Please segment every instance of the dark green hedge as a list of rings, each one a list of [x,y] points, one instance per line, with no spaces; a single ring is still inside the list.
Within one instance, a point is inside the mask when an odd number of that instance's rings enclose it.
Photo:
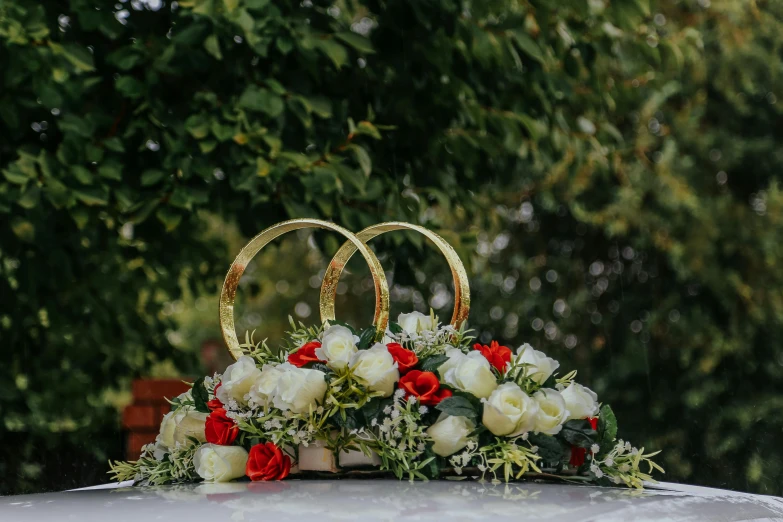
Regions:
[[[579,368],[618,412],[622,430],[640,442],[663,449],[672,479],[782,494],[783,378],[783,271],[780,266],[783,198],[777,181],[781,155],[781,8],[770,2],[590,2],[406,0],[323,1],[215,0],[103,2],[95,0],[7,2],[0,5],[0,343],[1,492],[63,486],[63,476],[95,477],[121,445],[112,397],[132,378],[171,356],[186,372],[193,355],[173,352],[164,334],[170,325],[162,305],[183,291],[212,292],[231,256],[222,242],[206,234],[205,211],[237,224],[246,236],[287,217],[326,217],[355,230],[388,218],[415,221],[442,231],[471,263],[476,299],[471,323],[483,334],[514,343],[526,338]],[[421,246],[413,236],[399,236],[396,253],[401,267]],[[337,245],[333,238],[322,245],[328,253]]]

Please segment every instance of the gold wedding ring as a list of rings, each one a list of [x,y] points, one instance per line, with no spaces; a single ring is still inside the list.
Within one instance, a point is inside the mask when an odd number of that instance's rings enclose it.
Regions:
[[[232,357],[237,360],[243,353],[236,335],[234,319],[234,302],[238,285],[247,265],[260,250],[274,239],[290,231],[307,228],[322,228],[340,233],[348,239],[331,261],[327,272],[322,284],[321,295],[331,295],[332,299],[328,301],[321,300],[320,313],[322,322],[335,319],[333,297],[336,293],[336,286],[345,264],[358,249],[369,265],[374,284],[376,299],[373,323],[376,329],[376,338],[380,339],[385,331],[389,315],[389,300],[388,287],[384,272],[377,258],[364,242],[348,230],[330,222],[314,219],[295,219],[276,224],[266,229],[253,238],[240,252],[232,264],[225,279],[220,296],[219,309],[220,325],[225,342]]]
[[[385,222],[368,227],[355,235],[361,242],[366,242],[373,238],[386,232],[398,230],[410,230],[420,233],[433,242],[447,260],[452,273],[455,289],[455,303],[451,323],[455,328],[459,328],[468,317],[470,305],[470,292],[468,278],[463,264],[453,247],[441,237],[435,233],[421,226],[403,222]],[[353,240],[344,243],[337,252],[327,268],[321,288],[320,305],[322,315],[334,317],[336,286],[346,263],[357,250],[357,245]]]

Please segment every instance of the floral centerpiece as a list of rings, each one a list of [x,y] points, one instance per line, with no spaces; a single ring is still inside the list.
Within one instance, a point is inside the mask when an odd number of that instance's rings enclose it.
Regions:
[[[595,392],[575,381],[576,371],[558,375],[559,363],[526,343],[515,350],[493,341],[488,345],[476,344],[464,329],[440,325],[434,317],[415,312],[402,315],[390,326],[381,342],[372,343],[373,328],[357,331],[345,323],[329,322],[320,328],[293,324],[285,347],[277,351],[248,337],[242,347],[246,352],[221,375],[199,379],[188,392],[172,400],[172,410],[163,419],[156,442],[145,447],[138,462],[112,464],[114,478],[156,484],[201,480],[219,482],[247,477],[251,480],[280,480],[303,470],[334,472],[342,457],[361,451],[362,463],[393,473],[397,478],[426,479],[452,474],[510,481],[526,475],[641,487],[653,470],[664,471],[650,458],[654,455],[616,438],[617,422],[609,405],[600,405]]]
[[[513,350],[493,340],[487,345],[476,342],[465,325],[469,304],[467,277],[456,253],[443,239],[424,228],[403,223],[381,223],[354,235],[331,223],[314,220],[294,220],[271,227],[254,238],[231,265],[221,296],[221,327],[235,362],[222,373],[194,381],[191,390],[171,400],[172,410],[164,416],[155,442],[144,447],[138,461],[110,463],[114,479],[152,485],[197,481],[224,482],[239,479],[265,481],[330,473],[370,475],[387,472],[401,479],[433,479],[448,475],[507,481],[528,477],[588,482],[642,488],[654,470],[664,471],[651,459],[655,455],[617,438],[617,421],[609,405],[601,405],[593,391],[575,381],[576,371],[561,373],[559,363],[526,343]],[[311,226],[327,228],[344,234],[349,240],[336,254],[325,275],[321,295],[322,324],[309,327],[291,320],[291,330],[278,348],[247,334],[244,343],[238,343],[233,323],[233,298],[246,263],[267,243],[284,232]],[[451,324],[441,324],[432,312],[400,314],[395,322],[388,322],[388,288],[379,262],[363,242],[383,232],[401,229],[416,230],[430,238],[448,259],[455,281],[455,309]],[[334,319],[334,289],[342,268],[355,251],[361,252],[370,266],[376,289],[376,312],[373,326],[359,330]]]

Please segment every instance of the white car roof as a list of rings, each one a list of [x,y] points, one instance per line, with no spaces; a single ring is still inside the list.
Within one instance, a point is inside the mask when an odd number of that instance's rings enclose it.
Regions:
[[[714,521],[783,520],[783,499],[721,490],[665,483],[644,491],[576,485],[525,482],[506,484],[443,480],[411,483],[391,480],[340,480],[288,480],[280,482],[239,482],[220,484],[195,484],[154,487],[125,487],[109,486],[62,492],[0,498],[0,520],[24,522],[68,521],[91,522],[150,522],[158,520],[179,520],[194,522],[353,520],[363,521],[386,520],[397,522],[438,520],[465,521],[488,519],[495,521],[585,521],[618,522],[630,520],[647,521],[709,520]]]

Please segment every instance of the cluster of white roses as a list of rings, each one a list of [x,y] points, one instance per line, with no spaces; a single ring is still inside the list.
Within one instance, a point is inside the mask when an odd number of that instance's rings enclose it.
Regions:
[[[215,394],[229,412],[241,409],[273,406],[281,410],[297,413],[307,413],[311,407],[322,401],[327,389],[324,371],[302,368],[286,363],[274,365],[268,364],[259,369],[251,356],[242,356],[223,373],[220,386]],[[390,397],[394,391],[394,387],[400,376],[396,363],[384,344],[378,343],[366,350],[358,350],[359,338],[348,328],[339,324],[325,327],[320,340],[321,346],[315,350],[315,355],[330,368],[336,371],[352,368],[353,375],[361,379],[370,391],[379,392],[382,397]],[[432,326],[430,317],[415,312],[410,314],[400,314],[399,318],[403,325],[415,332]]]
[[[544,387],[530,396],[515,382],[498,383],[497,377],[493,373],[489,362],[478,350],[467,354],[456,348],[445,352],[449,358],[438,370],[444,383],[480,398],[484,404],[482,423],[495,435],[512,437],[528,432],[533,432],[554,435],[560,432],[564,423],[572,419],[582,419],[593,416],[598,413],[597,395],[591,390],[572,381],[563,391]],[[539,385],[544,384],[559,366],[558,362],[533,348],[527,343],[518,348],[516,356],[506,368],[518,366],[524,368],[525,376]],[[464,433],[464,427],[460,426],[459,431]]]
[[[265,364],[261,370],[257,367],[253,358],[249,356],[242,356],[223,373],[220,386],[214,393],[230,413],[247,407],[251,409],[273,406],[283,411],[291,411],[295,413],[307,413],[311,406],[322,400],[327,388],[325,374],[319,370],[299,368],[286,362],[278,365]]]

